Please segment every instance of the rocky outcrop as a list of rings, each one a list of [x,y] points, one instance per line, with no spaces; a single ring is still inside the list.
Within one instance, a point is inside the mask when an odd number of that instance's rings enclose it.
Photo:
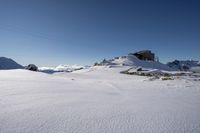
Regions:
[[[37,66],[33,64],[30,64],[24,68],[28,69],[26,70],[37,71],[38,71],[38,67]]]

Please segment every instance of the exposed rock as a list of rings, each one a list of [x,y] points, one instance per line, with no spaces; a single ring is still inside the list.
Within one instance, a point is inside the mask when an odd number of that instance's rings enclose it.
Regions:
[[[26,67],[24,67],[28,70],[35,71],[38,71],[38,67],[37,66],[33,64],[30,64]]]
[[[165,77],[180,76],[190,76],[194,74],[190,72],[178,72],[172,73],[168,71],[164,71],[156,69],[152,69],[136,68],[130,68],[130,69],[120,72],[124,74],[135,75],[141,76],[156,77]]]

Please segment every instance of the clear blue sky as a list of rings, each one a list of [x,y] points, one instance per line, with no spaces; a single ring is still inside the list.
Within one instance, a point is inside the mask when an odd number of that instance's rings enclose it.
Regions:
[[[150,49],[160,57],[161,62],[166,62],[175,59],[191,59],[200,60],[200,0],[132,0],[128,1],[124,0],[65,0],[0,0],[0,56],[4,56],[12,58],[24,65],[31,63],[41,66],[52,66],[60,64],[92,64],[105,58],[111,58],[120,55],[125,55],[132,51],[146,49]]]

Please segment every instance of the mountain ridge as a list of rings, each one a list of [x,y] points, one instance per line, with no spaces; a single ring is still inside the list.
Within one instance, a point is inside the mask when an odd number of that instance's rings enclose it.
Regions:
[[[22,69],[25,68],[21,65],[17,63],[17,62],[10,58],[4,57],[0,57],[0,70],[4,70],[15,69]]]

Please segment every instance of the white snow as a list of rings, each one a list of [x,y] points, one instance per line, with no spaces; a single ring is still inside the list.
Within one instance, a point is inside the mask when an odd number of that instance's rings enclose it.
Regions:
[[[56,67],[55,70],[58,71],[73,71],[79,69],[84,68],[84,66],[76,65],[60,65]]]
[[[190,69],[191,71],[200,73],[200,66],[195,66],[197,67],[191,67]]]
[[[119,72],[128,69],[128,66],[109,68],[109,66],[99,66],[68,73],[63,72],[51,74],[51,75],[39,72],[33,72],[25,70],[0,70],[0,133],[200,133],[200,81],[189,78],[178,78],[174,80],[166,81],[157,80],[151,81],[146,77],[122,74]]]
[[[113,59],[111,60],[106,62],[106,64],[110,65],[109,64],[108,62],[110,62],[110,64],[125,66],[131,66],[140,67],[152,69],[157,69],[170,71],[173,70],[173,69],[164,64],[160,63],[161,62],[151,61],[147,61],[141,60],[136,57],[133,55],[127,55],[129,56],[124,56],[120,57],[117,59]]]
[[[41,67],[40,66],[39,71],[48,73],[63,72],[71,72],[77,70],[84,69],[82,68],[87,68],[87,66],[75,65],[59,65],[56,67]]]

